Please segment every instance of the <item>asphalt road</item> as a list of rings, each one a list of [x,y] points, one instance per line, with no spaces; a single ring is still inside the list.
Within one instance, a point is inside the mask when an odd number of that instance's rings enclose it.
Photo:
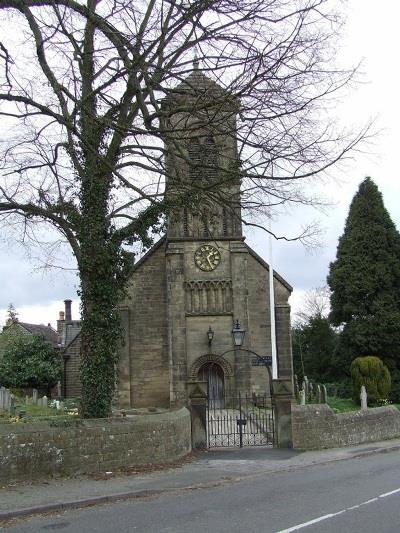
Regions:
[[[238,481],[228,481],[215,487],[201,488],[194,485],[192,489],[178,489],[172,493],[78,510],[73,510],[50,516],[32,518],[3,526],[7,532],[25,532],[62,531],[66,533],[119,532],[145,532],[202,533],[207,532],[286,533],[301,531],[308,533],[354,532],[373,533],[400,533],[400,451],[395,451],[341,461],[306,467],[302,469],[277,473],[259,473]]]

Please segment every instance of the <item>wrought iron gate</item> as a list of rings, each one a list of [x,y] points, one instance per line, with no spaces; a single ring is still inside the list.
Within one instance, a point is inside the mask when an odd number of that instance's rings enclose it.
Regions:
[[[208,447],[232,447],[255,446],[274,446],[274,423],[272,410],[268,404],[266,395],[259,395],[241,394],[226,396],[219,399],[214,399],[209,395],[207,407],[207,437]]]

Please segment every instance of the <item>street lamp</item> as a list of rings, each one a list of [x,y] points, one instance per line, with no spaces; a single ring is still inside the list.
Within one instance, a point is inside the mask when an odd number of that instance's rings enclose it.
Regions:
[[[210,325],[207,333],[208,343],[210,347],[212,342],[214,336],[214,332],[211,327]]]
[[[242,329],[238,320],[236,320],[232,330],[232,335],[235,348],[236,347],[241,347],[243,343],[245,334],[245,330]]]

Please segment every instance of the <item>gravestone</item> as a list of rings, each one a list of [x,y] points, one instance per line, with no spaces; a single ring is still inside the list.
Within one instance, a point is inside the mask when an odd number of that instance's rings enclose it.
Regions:
[[[61,381],[58,381],[57,384],[57,398],[58,400],[61,399],[62,393]]]
[[[16,407],[14,402],[14,398],[12,395],[9,408],[9,412],[11,416],[15,416],[16,411]]]
[[[308,396],[308,382],[305,378],[302,383],[302,389],[304,392],[306,399]],[[305,377],[306,379],[306,376]]]
[[[32,394],[32,403],[35,405],[37,405],[38,401],[38,391],[37,389],[33,389]]]
[[[3,403],[3,409],[9,411],[11,403],[11,395],[9,390],[7,389],[4,390]]]
[[[307,400],[310,402],[312,402],[314,394],[314,388],[312,383],[311,380],[308,384],[308,393]]]
[[[317,400],[319,404],[323,403],[322,400],[322,396],[321,387],[318,383],[317,388]]]
[[[4,387],[0,387],[0,409],[4,409],[4,397],[5,391],[6,389]]]
[[[300,405],[306,405],[306,395],[304,389],[303,389],[299,391],[300,399]]]
[[[361,404],[361,410],[365,410],[368,408],[367,401],[367,394],[366,389],[364,385],[362,385],[361,390],[360,396]]]
[[[322,403],[326,404],[328,399],[327,390],[326,386],[324,385],[322,385],[322,398],[321,403]]]

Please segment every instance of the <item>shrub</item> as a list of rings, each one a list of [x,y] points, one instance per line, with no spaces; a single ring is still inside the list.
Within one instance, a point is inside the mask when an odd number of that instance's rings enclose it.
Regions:
[[[52,386],[61,378],[61,363],[59,357],[51,346],[41,336],[24,336],[16,339],[14,342],[7,346],[0,361],[0,384],[9,388],[22,388],[31,387],[48,390]]]
[[[391,386],[391,377],[388,369],[378,357],[372,356],[366,356],[354,359],[351,365],[350,370],[353,382],[354,390],[354,400],[358,403],[360,403],[360,394],[361,386],[364,385],[366,389],[369,403],[375,404],[386,398],[387,400]]]

